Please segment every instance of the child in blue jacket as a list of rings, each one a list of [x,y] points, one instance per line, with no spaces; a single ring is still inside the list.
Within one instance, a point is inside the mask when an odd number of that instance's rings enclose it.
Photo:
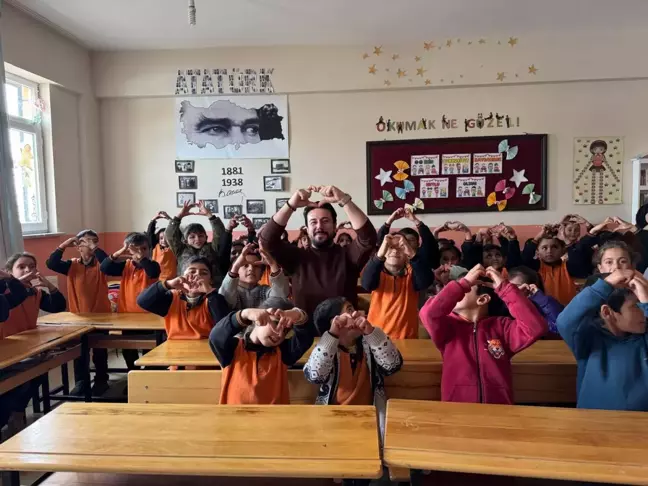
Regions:
[[[574,354],[578,364],[577,389],[577,407],[584,408],[619,410],[648,411],[648,345],[646,329],[646,317],[648,313],[648,283],[638,271],[619,269],[610,274],[603,274],[591,285],[583,289],[561,313],[557,322],[559,332]]]
[[[527,297],[531,300],[547,322],[549,331],[545,337],[551,339],[560,339],[556,323],[558,317],[564,308],[557,300],[550,296],[545,294],[544,284],[538,273],[530,268],[525,266],[519,266],[508,270],[509,281],[523,291]]]

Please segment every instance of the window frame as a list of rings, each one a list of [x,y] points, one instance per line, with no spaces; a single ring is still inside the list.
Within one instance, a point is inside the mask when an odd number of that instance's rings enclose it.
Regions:
[[[38,195],[40,215],[41,222],[37,223],[21,222],[22,230],[23,235],[46,233],[49,231],[48,209],[48,204],[45,171],[45,160],[43,148],[43,137],[42,116],[40,121],[30,121],[23,118],[7,113],[8,128],[19,130],[34,134],[35,144],[34,151],[36,178],[38,185],[38,190],[36,191]],[[23,85],[32,89],[35,96],[34,101],[38,100],[39,96],[39,84],[35,82],[7,72],[5,75],[5,83],[13,85]],[[6,97],[6,91],[3,85],[3,91],[2,95]]]

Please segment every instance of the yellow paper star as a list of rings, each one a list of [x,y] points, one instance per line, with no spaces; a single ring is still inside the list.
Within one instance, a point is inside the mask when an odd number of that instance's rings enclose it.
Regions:
[[[462,78],[464,77],[463,74],[460,74],[459,77]]]
[[[538,68],[537,69],[533,63],[528,69],[530,75],[531,74],[536,75]]]
[[[375,46],[374,49],[373,53],[378,56],[380,56],[381,55],[383,51],[382,50],[382,46]]]
[[[397,76],[400,78],[405,77],[407,75],[407,71],[399,68],[397,72]]]
[[[418,67],[417,70],[416,75],[423,77],[424,73],[428,71],[423,68],[424,67]]]
[[[504,81],[504,80],[506,76],[504,72],[498,72],[497,75],[497,80],[501,82]]]
[[[510,37],[508,41],[508,45],[509,43],[511,47],[514,47],[518,42],[518,38],[512,37]]]
[[[421,58],[420,56],[415,56],[415,62],[420,62]]]
[[[424,49],[429,51],[430,49],[434,49],[435,46],[433,41],[429,41],[431,42],[424,42]]]
[[[448,41],[447,39],[446,45],[447,47],[451,47],[452,45],[452,41],[450,38]]]
[[[371,65],[373,66],[369,66],[368,70],[369,74],[376,74],[376,64]]]
[[[459,43],[461,43],[461,38],[458,38],[456,42]]]
[[[362,57],[363,59],[363,60],[368,58],[369,56],[369,54],[368,53],[364,53]]]
[[[392,61],[393,59],[394,61],[398,59],[399,59],[399,55],[398,54],[394,54],[392,57]]]
[[[431,84],[431,80],[430,79],[426,79],[425,81],[425,85],[429,85]]]
[[[390,68],[385,68],[386,73],[387,72],[390,72]]]
[[[385,86],[391,86],[391,82],[389,80],[385,80],[384,83]]]
[[[479,44],[485,44],[486,42],[486,40],[482,38],[479,40]]]
[[[472,45],[473,42],[472,41],[468,41],[468,45]]]

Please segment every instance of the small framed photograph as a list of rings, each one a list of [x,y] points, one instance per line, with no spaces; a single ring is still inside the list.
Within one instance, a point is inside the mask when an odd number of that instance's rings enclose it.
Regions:
[[[187,202],[191,204],[195,204],[196,200],[196,198],[195,193],[185,192],[177,192],[176,194],[177,206],[179,208],[183,207],[186,201]]]
[[[284,190],[284,180],[282,176],[264,176],[264,191],[269,192],[280,192]]]
[[[246,203],[247,214],[266,214],[266,201],[264,200],[254,199],[256,200],[247,200]]]
[[[263,225],[269,222],[271,218],[263,217],[265,218],[252,218],[252,222],[254,227],[256,230],[260,230]]]
[[[287,174],[291,173],[290,163],[290,159],[271,159],[271,174]]]
[[[277,198],[276,201],[276,211],[279,211],[289,200],[289,198]]]
[[[203,200],[202,200],[206,208],[210,210],[213,214],[218,214],[219,211],[218,200],[214,199],[205,199]]]
[[[197,176],[178,176],[179,182],[179,189],[184,190],[197,190]]]
[[[234,218],[243,214],[243,206],[241,205],[224,205],[223,207],[223,211],[224,219],[228,220]]]
[[[175,173],[193,173],[195,170],[195,160],[175,160]]]

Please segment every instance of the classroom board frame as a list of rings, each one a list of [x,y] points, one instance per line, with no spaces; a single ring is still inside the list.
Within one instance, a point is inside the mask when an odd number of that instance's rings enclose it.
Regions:
[[[403,146],[424,144],[429,145],[443,145],[449,143],[466,142],[477,140],[484,142],[490,141],[497,142],[515,137],[540,137],[540,182],[534,181],[537,190],[535,192],[542,195],[541,201],[534,205],[527,205],[523,207],[507,207],[502,213],[524,211],[542,211],[548,209],[548,134],[537,134],[526,133],[522,134],[510,134],[481,137],[460,137],[419,139],[366,141],[366,171],[367,215],[390,215],[398,208],[412,201],[393,199],[400,204],[396,206],[391,206],[380,209],[374,206],[373,201],[379,196],[372,192],[372,182],[375,177],[375,169],[372,162],[372,148],[386,146]],[[486,205],[475,207],[463,207],[459,206],[447,207],[431,207],[427,206],[423,209],[417,209],[415,213],[422,214],[498,212],[496,205],[490,207]],[[502,178],[509,179],[508,175]],[[524,186],[519,186],[520,191]],[[443,177],[440,173],[437,177]],[[415,193],[417,198],[419,193]]]

